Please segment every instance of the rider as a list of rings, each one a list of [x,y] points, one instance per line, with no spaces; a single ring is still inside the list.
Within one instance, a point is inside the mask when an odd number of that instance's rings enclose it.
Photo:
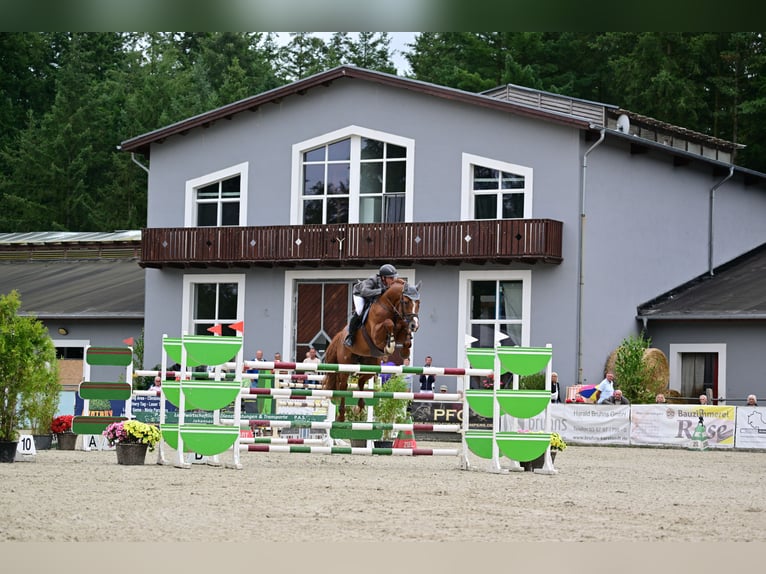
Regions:
[[[344,342],[345,346],[352,347],[353,341],[356,330],[361,326],[364,310],[372,301],[383,293],[394,281],[398,277],[398,273],[395,267],[390,264],[384,264],[380,268],[377,274],[370,277],[355,284],[352,291],[354,306],[348,328],[348,334]]]

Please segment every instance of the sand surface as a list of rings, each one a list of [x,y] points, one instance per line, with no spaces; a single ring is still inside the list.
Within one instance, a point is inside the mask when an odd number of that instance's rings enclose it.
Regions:
[[[461,470],[458,457],[415,457],[242,453],[243,470],[196,464],[187,469],[156,465],[156,452],[148,454],[145,466],[118,466],[115,451],[39,451],[34,462],[0,463],[0,542],[99,541],[245,542],[376,541],[531,541],[543,539],[553,530],[560,541],[710,541],[764,541],[766,537],[766,502],[763,484],[766,453],[729,451],[571,446],[556,458],[557,475],[542,475],[528,472],[488,473],[489,461],[471,457],[472,470]],[[456,448],[458,443],[418,443],[420,447]],[[109,524],[132,524],[137,528],[109,528]],[[223,454],[220,460],[230,462],[231,454]]]

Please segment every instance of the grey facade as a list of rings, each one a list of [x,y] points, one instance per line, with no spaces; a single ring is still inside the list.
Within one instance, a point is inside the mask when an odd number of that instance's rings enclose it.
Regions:
[[[301,160],[305,151],[346,137],[366,137],[403,146],[407,151],[405,222],[454,222],[474,220],[472,168],[477,165],[524,176],[524,217],[562,222],[561,261],[511,259],[461,262],[423,261],[391,254],[390,259],[409,279],[422,282],[421,328],[413,345],[415,365],[430,353],[439,367],[463,366],[465,334],[479,326],[471,313],[472,284],[485,280],[520,285],[514,325],[517,345],[554,346],[553,365],[563,385],[600,382],[607,357],[625,337],[639,333],[636,307],[766,241],[764,175],[737,168],[724,161],[737,146],[685,132],[698,148],[634,133],[634,128],[614,124],[619,108],[582,101],[602,122],[577,111],[561,112],[502,99],[498,93],[476,95],[359,69],[343,67],[123,142],[124,151],[142,154],[148,165],[148,231],[196,227],[194,195],[201,184],[237,173],[241,178],[239,227],[304,226]],[[193,327],[193,284],[229,280],[238,284],[237,319],[244,320],[247,354],[261,347],[268,358],[276,350],[289,359],[296,355],[295,302],[297,282],[362,279],[375,271],[380,262],[298,261],[291,264],[256,259],[235,264],[211,258],[202,265],[177,258],[149,265],[146,271],[145,333],[147,365],[160,361],[162,333],[174,336]],[[659,337],[656,343],[667,354],[669,342]],[[347,223],[360,223],[353,206]]]

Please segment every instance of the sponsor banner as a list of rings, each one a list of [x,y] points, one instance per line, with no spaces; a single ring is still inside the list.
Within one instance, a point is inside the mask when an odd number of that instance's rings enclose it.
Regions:
[[[738,448],[749,448],[766,449],[766,407],[760,407],[742,406],[736,408],[736,435],[734,447]]]
[[[634,445],[657,445],[687,447],[692,445],[694,433],[702,416],[709,448],[734,448],[735,406],[711,406],[666,404],[664,405],[633,405],[630,443]]]
[[[553,417],[551,430],[560,434],[564,441],[576,444],[607,445],[630,445],[630,405],[601,405],[582,403],[574,404],[556,404],[550,405],[550,412]]]
[[[429,402],[413,401],[411,411],[411,415],[414,423],[429,424],[462,424],[463,420],[463,403],[459,402]],[[492,419],[483,417],[478,415],[471,410],[469,423],[471,429],[492,429]]]

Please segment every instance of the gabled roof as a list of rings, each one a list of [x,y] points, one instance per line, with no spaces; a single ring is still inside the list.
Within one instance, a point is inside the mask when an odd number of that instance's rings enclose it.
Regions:
[[[588,120],[567,114],[501,100],[490,96],[455,89],[385,73],[349,66],[340,66],[332,69],[198,115],[125,141],[120,146],[121,150],[141,153],[148,157],[151,143],[160,143],[172,136],[184,135],[194,128],[207,127],[220,119],[230,119],[236,114],[246,111],[253,111],[263,105],[280,102],[283,98],[295,95],[303,95],[307,90],[329,86],[333,81],[356,79],[405,89],[441,98],[477,105],[524,116],[537,118],[586,130],[591,126]]]
[[[766,320],[766,243],[714,269],[712,274],[706,273],[638,307],[637,319],[653,320]]]

